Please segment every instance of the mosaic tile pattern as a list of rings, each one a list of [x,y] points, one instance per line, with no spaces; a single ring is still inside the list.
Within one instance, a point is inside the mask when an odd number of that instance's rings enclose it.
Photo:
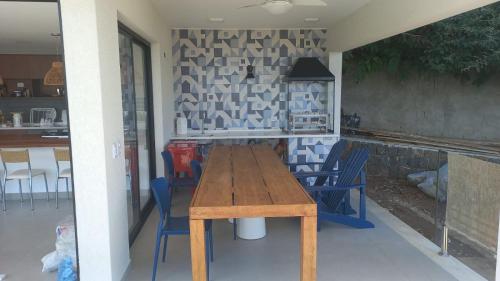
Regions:
[[[319,162],[324,162],[328,155],[333,145],[338,141],[337,137],[312,137],[310,138],[290,138],[288,141],[288,162],[291,163]],[[304,165],[302,166],[297,166],[293,172],[298,171],[319,171],[319,165]]]
[[[181,29],[172,31],[173,45],[173,64],[174,90],[176,98],[175,105],[177,117],[186,117],[188,121],[188,128],[196,130],[200,128],[204,119],[205,130],[238,128],[258,129],[279,128],[285,126],[287,84],[282,81],[298,57],[318,57],[326,66],[326,30],[203,30]],[[290,109],[294,111],[318,111],[325,109],[327,85],[319,83],[292,83],[289,90],[291,94]],[[255,79],[246,79],[247,72],[246,66],[250,64],[254,67]]]

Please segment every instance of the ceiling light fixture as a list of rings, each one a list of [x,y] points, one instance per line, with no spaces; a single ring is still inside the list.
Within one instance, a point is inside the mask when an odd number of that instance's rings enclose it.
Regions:
[[[224,22],[224,18],[217,17],[213,17],[208,19],[210,20],[208,21],[215,22]]]
[[[262,5],[262,7],[272,14],[274,15],[278,15],[283,14],[289,11],[293,6],[291,2],[286,0],[272,0],[274,1],[269,1]]]
[[[312,22],[312,23],[320,21],[319,20],[319,18],[317,17],[313,17],[309,18],[305,18],[304,21],[307,22]]]
[[[289,11],[292,7],[297,6],[320,7],[328,6],[327,5],[324,1],[325,0],[260,0],[264,2],[259,3],[251,4],[239,7],[238,9],[252,8],[257,7],[261,7],[263,8],[272,14],[277,15],[283,14]]]

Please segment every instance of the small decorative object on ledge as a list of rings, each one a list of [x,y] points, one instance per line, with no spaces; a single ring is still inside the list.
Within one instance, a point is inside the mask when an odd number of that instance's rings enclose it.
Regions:
[[[44,80],[44,85],[59,86],[63,86],[64,84],[64,72],[63,63],[59,61],[53,61],[51,67],[45,75]]]

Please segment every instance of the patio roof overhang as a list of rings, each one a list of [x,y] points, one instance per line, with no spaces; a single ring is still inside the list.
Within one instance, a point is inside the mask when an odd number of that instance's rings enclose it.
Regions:
[[[359,9],[354,13],[338,22],[334,25],[329,27],[328,32],[328,47],[330,51],[343,52],[407,31],[462,13],[499,1],[497,0],[421,0],[417,1],[411,0],[374,0]]]

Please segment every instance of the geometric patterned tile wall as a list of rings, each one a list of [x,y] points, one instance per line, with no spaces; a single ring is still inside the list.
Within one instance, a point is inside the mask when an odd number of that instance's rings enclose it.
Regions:
[[[204,128],[210,130],[236,128],[258,129],[279,128],[285,125],[287,84],[283,79],[299,57],[318,57],[326,66],[326,30],[208,30],[179,29],[172,31],[173,74],[174,78],[175,106],[177,117],[186,117],[188,121],[188,129],[199,130],[204,119]],[[290,88],[290,111],[319,111],[325,109],[326,85],[319,83],[291,83]],[[254,67],[255,79],[246,79],[246,67],[249,63]]]
[[[314,162],[323,163],[326,159],[333,145],[338,141],[337,137],[300,137],[296,138],[290,138],[288,141],[288,163],[299,163]],[[297,166],[297,169],[294,171],[317,171],[319,167],[317,165],[313,166],[308,166],[304,165],[302,166]]]

